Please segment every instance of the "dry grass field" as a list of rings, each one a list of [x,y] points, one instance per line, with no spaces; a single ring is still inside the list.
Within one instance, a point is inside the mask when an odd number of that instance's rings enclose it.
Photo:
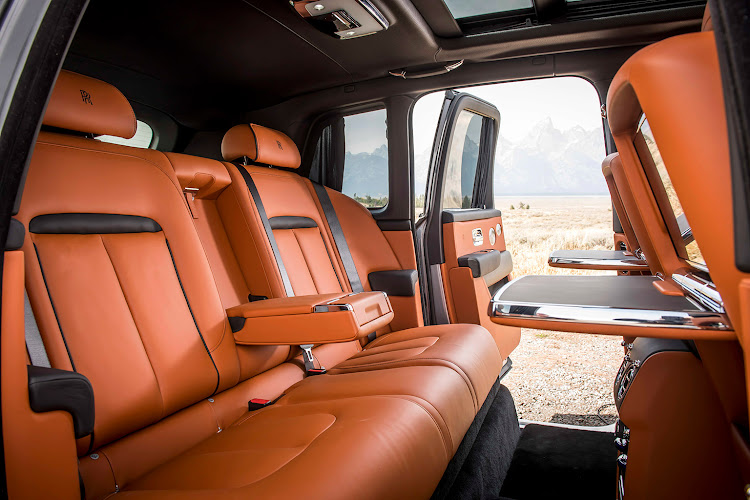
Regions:
[[[519,347],[511,354],[515,366],[504,382],[514,395],[520,419],[584,425],[601,425],[613,422],[615,417],[612,392],[612,384],[623,355],[619,337],[565,333],[524,329]],[[608,196],[568,197],[521,197],[497,197],[495,206],[503,212],[503,224],[507,248],[513,253],[515,277],[533,274],[599,274],[614,273],[551,268],[547,264],[547,258],[554,249],[592,249],[607,250],[613,248],[612,216],[611,204]],[[529,209],[520,209],[521,205],[528,205]]]
[[[507,248],[514,257],[514,268],[513,275],[517,277],[533,274],[603,274],[602,272],[552,268],[547,265],[549,254],[555,250],[569,250],[584,249],[613,250],[612,209],[609,196],[557,197],[496,197],[495,206],[503,212],[503,226]],[[518,208],[522,205],[530,207],[527,209]]]

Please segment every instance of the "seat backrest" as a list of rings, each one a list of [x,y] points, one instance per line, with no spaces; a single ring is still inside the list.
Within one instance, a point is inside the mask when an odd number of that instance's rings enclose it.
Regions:
[[[252,293],[274,297],[287,296],[281,276],[281,269],[286,270],[294,295],[353,291],[324,210],[313,183],[292,171],[301,165],[297,146],[284,134],[255,124],[235,126],[224,135],[222,151],[226,164],[232,178],[232,187],[240,212],[231,215],[228,202],[223,204],[225,225],[243,269],[257,283],[249,285],[262,291]],[[365,291],[371,291],[368,275],[375,271],[416,269],[412,238],[410,231],[397,231],[407,234],[408,238],[384,233],[368,210],[354,200],[332,189],[325,188],[340,225],[360,281]],[[396,316],[390,328],[397,329],[421,325],[421,305],[417,297],[391,297]],[[247,173],[255,185],[279,251],[280,260],[276,258],[260,221],[258,209],[240,169]],[[255,236],[254,246],[247,237],[248,230]]]
[[[256,244],[262,243],[262,235],[254,224],[248,224],[246,217],[252,216],[250,206],[244,213],[239,207],[238,196],[247,195],[234,189],[228,168],[234,168],[215,160],[174,153],[166,153],[182,189],[191,215],[217,285],[223,308],[227,309],[264,296],[271,298],[270,281],[259,266]],[[291,346],[237,346],[240,365],[240,379],[244,380],[278,365],[289,359],[292,352]]]
[[[311,182],[295,173],[259,165],[296,169],[300,164],[300,156],[296,146],[285,134],[257,125],[237,125],[225,134],[222,144],[222,153],[226,161],[239,161],[235,164],[226,164],[232,179],[232,187],[239,211],[234,218],[228,209],[224,211],[228,233],[235,244],[238,252],[253,258],[243,258],[242,263],[257,284],[251,286],[263,286],[256,294],[274,297],[351,291],[347,281],[329,229],[318,207]],[[261,218],[260,209],[264,212],[273,239],[278,251],[278,259]],[[249,228],[252,232],[257,246],[252,250],[246,237]],[[259,200],[250,192],[245,175],[254,183]],[[241,165],[247,157],[255,166]],[[288,278],[291,290],[284,283],[283,272]]]
[[[112,85],[63,70],[58,78],[43,123],[57,129],[41,132],[32,157],[18,218],[29,231],[23,247],[26,264],[26,288],[53,367],[77,371],[88,377],[94,389],[96,417],[93,438],[87,447],[95,448],[148,425],[238,382],[239,364],[231,332],[206,257],[187,210],[177,178],[166,156],[159,152],[103,143],[79,134],[106,134],[129,138],[135,133],[135,117],[129,103]]]
[[[625,209],[619,187],[615,180],[613,170],[617,170],[621,168],[621,162],[619,158],[619,153],[613,153],[605,158],[602,164],[602,172],[605,178],[610,194],[615,212],[623,230],[623,233],[628,244],[630,251],[634,251],[640,247],[631,222],[631,216]],[[642,222],[638,221],[636,223],[640,223],[642,226]]]
[[[712,31],[676,36],[648,46],[631,57],[617,73],[610,87],[607,100],[608,121],[623,164],[622,172],[637,203],[634,207],[646,224],[644,234],[636,234],[653,271],[662,273],[668,281],[673,273],[695,268],[685,255],[680,255],[686,246],[683,228],[675,221],[678,231],[670,230],[665,219],[672,215],[669,206],[678,198],[695,240],[699,245],[713,281],[718,287],[735,329],[739,331],[741,318],[736,286],[742,276],[734,265],[733,213],[730,194],[732,189],[730,169],[727,126],[716,43]],[[645,113],[652,139],[657,146],[662,170],[656,172],[654,156],[646,150],[644,135],[639,131],[644,123],[641,118]],[[670,193],[666,193],[660,177],[666,173],[671,181]],[[614,172],[618,187],[624,185]],[[632,210],[623,196],[628,214]],[[647,242],[654,248],[647,249]]]

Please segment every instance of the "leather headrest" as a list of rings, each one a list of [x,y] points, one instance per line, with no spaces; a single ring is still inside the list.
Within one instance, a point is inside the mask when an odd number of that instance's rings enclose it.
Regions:
[[[713,29],[712,20],[708,4],[706,5],[702,22],[701,31],[713,31]]]
[[[233,161],[245,157],[254,162],[278,167],[295,169],[300,166],[301,160],[299,151],[295,143],[284,133],[255,124],[243,124],[232,127],[224,136],[221,147],[223,158],[227,161]]]
[[[43,120],[44,125],[97,135],[110,135],[131,139],[136,133],[136,117],[130,104],[120,91],[111,85],[99,80],[62,69],[57,79]]]

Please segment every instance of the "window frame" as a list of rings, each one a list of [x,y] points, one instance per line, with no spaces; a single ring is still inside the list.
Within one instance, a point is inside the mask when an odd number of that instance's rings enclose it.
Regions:
[[[451,132],[451,142],[444,172],[443,177],[441,197],[441,210],[463,210],[479,208],[485,208],[489,200],[488,199],[492,200],[494,192],[492,182],[487,186],[490,191],[484,199],[477,199],[478,186],[486,172],[482,172],[481,157],[483,147],[487,147],[486,142],[487,138],[486,135],[487,119],[492,120],[489,116],[483,115],[476,111],[467,108],[461,109],[456,119],[456,124]],[[473,177],[471,197],[469,201],[470,207],[446,207],[446,196],[450,171],[450,162],[454,154],[459,153],[458,149],[452,148],[459,145],[452,143],[459,137],[463,139],[460,149],[460,151],[462,157],[466,146],[466,141],[471,123],[477,116],[480,120],[478,143],[477,161],[473,168]],[[463,113],[465,113],[473,115],[467,125],[465,132],[462,136],[457,135],[458,124]],[[463,206],[464,193],[461,185],[463,180],[463,175],[459,179],[461,203]],[[461,175],[463,172],[463,161],[459,163],[461,170]],[[497,134],[494,141],[497,142]]]
[[[313,119],[307,133],[302,152],[302,163],[299,173],[303,176],[340,192],[340,189],[335,186],[319,172],[312,170],[316,149],[325,127],[333,126],[332,149],[336,149],[336,142],[343,143],[343,133],[339,124],[343,125],[343,116],[351,114],[385,108],[387,116],[388,171],[389,201],[385,207],[378,209],[368,209],[382,230],[400,231],[413,229],[413,204],[412,200],[413,180],[410,155],[412,136],[410,117],[410,109],[414,101],[410,96],[395,95],[352,105],[344,106],[318,115]],[[343,147],[341,155],[331,159],[334,163],[330,168],[343,173]],[[397,150],[403,153],[396,154]]]

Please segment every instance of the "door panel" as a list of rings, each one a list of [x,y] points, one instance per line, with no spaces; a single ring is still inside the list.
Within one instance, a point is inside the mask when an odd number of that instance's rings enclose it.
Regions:
[[[432,154],[427,189],[425,216],[417,222],[417,244],[420,263],[426,321],[433,323],[470,323],[484,326],[492,333],[503,356],[507,356],[520,342],[520,329],[492,323],[488,314],[492,294],[510,279],[512,259],[505,245],[502,213],[494,208],[494,195],[492,187],[494,160],[499,129],[500,113],[494,106],[473,96],[448,91],[442,110]]]

